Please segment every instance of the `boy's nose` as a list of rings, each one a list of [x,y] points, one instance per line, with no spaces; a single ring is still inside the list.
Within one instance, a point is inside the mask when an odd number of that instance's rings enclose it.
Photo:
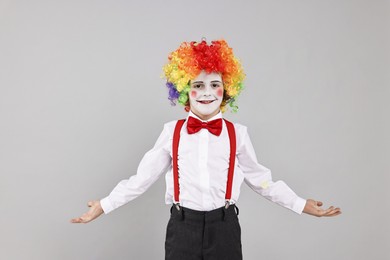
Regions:
[[[211,87],[206,85],[205,87],[204,96],[210,96],[211,94]]]

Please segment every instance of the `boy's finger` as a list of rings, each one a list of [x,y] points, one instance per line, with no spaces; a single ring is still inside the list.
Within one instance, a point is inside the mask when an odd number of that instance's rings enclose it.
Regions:
[[[75,223],[81,223],[81,218],[75,218],[70,220],[72,221],[70,222]]]
[[[325,215],[328,216],[335,216],[341,213],[340,210],[340,208],[336,208],[334,209],[327,214]]]
[[[321,215],[323,216],[327,216],[329,213],[333,211],[333,207],[334,206],[330,207],[327,209],[323,211]]]

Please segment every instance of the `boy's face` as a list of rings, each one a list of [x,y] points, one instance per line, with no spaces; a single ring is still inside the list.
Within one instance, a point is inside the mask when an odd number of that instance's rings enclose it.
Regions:
[[[207,120],[211,118],[219,112],[221,103],[222,103],[224,90],[221,75],[217,73],[209,73],[209,74],[204,71],[202,71],[195,79],[191,81],[191,89],[189,94],[190,108],[193,113],[203,120]]]

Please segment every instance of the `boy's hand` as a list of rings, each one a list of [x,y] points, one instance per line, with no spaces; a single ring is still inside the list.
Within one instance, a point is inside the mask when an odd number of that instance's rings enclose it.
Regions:
[[[308,199],[304,208],[303,212],[307,214],[319,217],[327,216],[326,217],[336,216],[342,213],[340,208],[335,208],[332,206],[325,210],[320,207],[324,204],[322,202],[313,200],[312,199]]]
[[[88,207],[90,207],[89,211],[86,213],[85,213],[80,217],[71,219],[71,222],[74,223],[87,223],[95,219],[100,216],[104,212],[101,206],[100,201],[91,201],[89,202],[88,203]]]

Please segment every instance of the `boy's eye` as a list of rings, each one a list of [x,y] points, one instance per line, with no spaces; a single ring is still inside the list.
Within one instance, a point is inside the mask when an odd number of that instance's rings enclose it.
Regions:
[[[201,88],[202,86],[202,84],[195,84],[191,86],[193,86],[193,88]]]
[[[216,83],[212,83],[212,87],[215,88],[217,88],[221,85],[217,83]]]

